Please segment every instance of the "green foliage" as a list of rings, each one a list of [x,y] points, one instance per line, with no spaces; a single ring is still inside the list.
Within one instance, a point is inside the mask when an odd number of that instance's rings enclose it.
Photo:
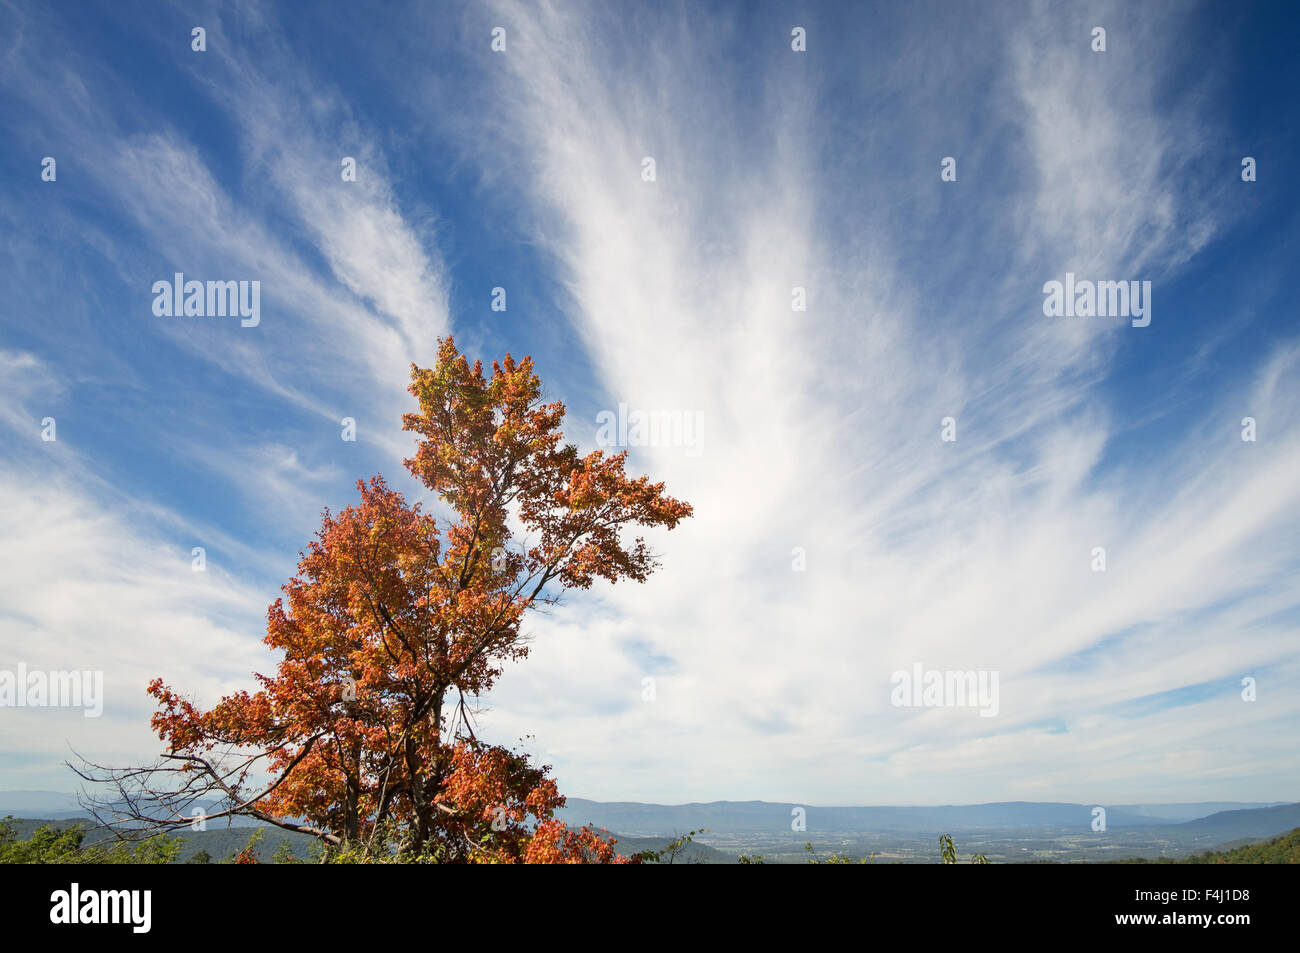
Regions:
[[[13,818],[7,817],[0,821],[0,864],[165,864],[174,862],[182,846],[179,839],[156,835],[135,843],[117,838],[107,838],[87,843],[88,828],[78,824],[61,828],[51,825],[42,825],[25,840],[18,839]]]
[[[222,862],[239,864],[244,863],[301,864],[309,862],[325,862],[325,845],[317,842],[304,846],[301,842],[281,837],[269,859],[265,859],[266,846],[263,842],[271,828],[264,827],[256,830],[250,835],[244,847]],[[374,850],[367,851],[365,845],[354,844],[345,849],[351,859],[332,862],[382,862]],[[205,863],[209,861],[191,858],[191,862]],[[414,862],[409,859],[400,859],[393,862]],[[198,852],[207,857],[207,851]],[[390,859],[385,855],[382,860]]]
[[[242,864],[259,864],[258,850],[266,833],[265,828],[255,830],[249,837],[245,847],[228,859],[225,863]]]
[[[938,837],[942,864],[958,864],[955,842],[949,834],[943,834]],[[986,855],[982,853],[974,853],[971,858],[971,864],[986,865],[990,863]]]
[[[805,843],[805,850],[810,856],[808,862],[812,864],[864,864],[873,863],[875,856],[874,851],[867,857],[855,860],[847,854],[833,853],[824,859],[820,857],[811,843]]]
[[[275,864],[298,864],[303,863],[294,854],[292,845],[287,841],[282,840],[277,848],[272,855],[271,862]]]
[[[957,862],[956,857],[956,850],[954,842],[951,836],[947,834],[941,834],[938,838],[942,862],[944,864],[954,864]]]
[[[630,856],[639,858],[641,863],[658,864],[664,863],[672,864],[680,859],[684,862],[690,862],[686,860],[688,846],[692,844],[695,835],[704,833],[708,833],[707,829],[699,829],[690,831],[678,837],[662,849],[642,851]]]

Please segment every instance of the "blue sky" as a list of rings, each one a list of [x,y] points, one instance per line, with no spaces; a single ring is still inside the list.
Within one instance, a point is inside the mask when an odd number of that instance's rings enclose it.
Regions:
[[[571,439],[595,449],[598,413],[627,406],[700,416],[699,453],[673,445],[632,447],[632,463],[696,506],[691,524],[654,541],[664,567],[646,586],[594,590],[535,622],[533,657],[505,674],[480,721],[489,738],[528,741],[573,796],[664,801],[755,798],[815,802],[1295,800],[1298,786],[1300,457],[1296,151],[1297,17],[1291,4],[555,4],[385,5],[381,16],[347,4],[0,5],[0,439],[0,667],[104,670],[104,717],[52,709],[0,710],[0,788],[69,790],[68,747],[110,763],[139,761],[153,751],[144,686],[155,674],[209,702],[274,666],[261,641],[263,615],[327,507],[347,506],[355,479],[379,472],[416,498],[400,422],[410,361],[429,364],[437,337],[450,332],[472,355],[533,354],[549,394],[567,402]],[[999,671],[1000,713],[891,706],[890,674],[919,662],[928,669]],[[1043,315],[1043,284],[1065,277],[1152,282],[1151,325]],[[189,278],[261,281],[261,320],[154,316],[152,285],[179,270]],[[206,548],[207,572],[191,572],[191,547]],[[940,181],[942,157],[957,159],[957,181]],[[1256,158],[1258,181],[1241,181],[1242,157]],[[341,180],[342,157],[357,158],[357,181]],[[357,441],[340,440],[342,417],[356,419]],[[1240,699],[1245,676],[1257,678],[1257,701]],[[806,288],[807,311],[791,310],[792,288]],[[1256,441],[1240,439],[1244,416],[1257,419]],[[806,29],[807,51],[791,50],[792,28]],[[958,439],[940,440],[940,420],[952,416]]]

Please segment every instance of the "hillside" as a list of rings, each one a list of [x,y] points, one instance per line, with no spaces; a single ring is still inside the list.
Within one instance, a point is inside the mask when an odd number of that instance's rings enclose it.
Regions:
[[[1285,835],[1261,842],[1218,851],[1210,851],[1184,859],[1156,858],[1130,858],[1114,862],[1131,864],[1300,864],[1300,827]]]
[[[1176,826],[1185,830],[1195,830],[1198,835],[1216,838],[1220,843],[1238,839],[1271,837],[1300,826],[1300,804],[1290,804],[1273,807],[1224,811]]]

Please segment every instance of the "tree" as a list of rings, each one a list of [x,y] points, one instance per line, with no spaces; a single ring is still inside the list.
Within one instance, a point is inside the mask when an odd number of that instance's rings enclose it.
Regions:
[[[82,776],[114,784],[117,815],[152,828],[188,824],[191,805],[218,798],[208,818],[242,814],[314,836],[334,848],[378,854],[395,849],[427,860],[484,862],[610,860],[618,856],[595,831],[568,832],[552,815],[564,802],[545,766],[533,765],[525,754],[483,743],[474,736],[469,701],[491,688],[507,661],[523,659],[529,652],[521,626],[529,609],[555,604],[566,589],[586,589],[598,579],[643,581],[658,565],[643,538],[623,539],[630,528],[674,527],[693,512],[688,504],[665,495],[663,484],[624,474],[626,454],[580,453],[562,438],[563,403],[544,403],[531,358],[471,365],[450,339],[441,340],[434,368],[412,367],[410,390],[420,410],[403,416],[403,428],[418,435],[416,453],[405,465],[455,513],[445,526],[377,476],[357,483],[361,501],[332,516],[326,509],[320,529],[269,613],[265,644],[283,655],[273,676],[258,675],[259,691],[233,693],[205,711],[157,678],[147,689],[159,704],[151,724],[167,747],[156,765],[133,769],[90,768]]]
[[[938,838],[941,856],[941,862],[946,865],[957,863],[956,856],[956,850],[954,842],[951,836],[947,834],[941,834]]]
[[[942,864],[948,865],[957,863],[956,847],[952,837],[946,833],[938,836]],[[990,864],[986,856],[982,853],[974,853],[971,859],[971,864],[984,865]]]
[[[648,850],[641,852],[638,856],[641,863],[652,863],[673,865],[680,858],[683,863],[690,862],[699,863],[698,860],[688,862],[689,848],[694,842],[694,837],[699,834],[708,833],[708,829],[703,828],[678,835],[663,848],[659,850]]]

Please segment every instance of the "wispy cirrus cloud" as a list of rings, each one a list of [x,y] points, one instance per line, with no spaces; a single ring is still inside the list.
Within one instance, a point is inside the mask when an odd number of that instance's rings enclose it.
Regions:
[[[1159,462],[1115,454],[1122,430],[1107,394],[1111,356],[1132,342],[1101,323],[1045,321],[1039,286],[1067,268],[1109,276],[1176,275],[1215,235],[1216,213],[1177,176],[1205,144],[1199,99],[1167,121],[1153,93],[1167,41],[1127,13],[1142,53],[1112,56],[1100,73],[1085,41],[1037,18],[999,17],[1012,54],[990,100],[969,106],[1007,141],[978,144],[1022,179],[1012,202],[993,197],[952,213],[957,231],[977,226],[1012,241],[995,259],[977,245],[941,244],[943,288],[903,255],[915,226],[825,187],[851,161],[860,179],[889,174],[890,156],[839,155],[825,91],[844,78],[822,63],[795,76],[780,32],[746,63],[750,74],[782,79],[769,87],[715,74],[710,52],[731,35],[723,18],[652,30],[635,15],[499,3],[494,14],[512,36],[495,78],[495,102],[519,152],[480,158],[506,164],[568,286],[574,318],[602,381],[607,406],[700,410],[707,425],[703,456],[692,460],[673,447],[636,449],[633,459],[697,506],[691,525],[660,541],[666,570],[646,587],[601,597],[595,641],[561,620],[542,622],[535,656],[501,683],[488,724],[521,731],[590,682],[622,685],[623,708],[549,718],[542,738],[575,787],[593,797],[724,798],[739,785],[772,798],[868,801],[948,799],[954,765],[966,774],[967,798],[1078,797],[1083,783],[1119,794],[1162,742],[1133,737],[1181,717],[1180,737],[1226,752],[1225,733],[1280,724],[1288,703],[1249,707],[1236,698],[1241,673],[1269,666],[1284,685],[1295,680],[1291,631],[1269,615],[1296,606],[1286,537],[1300,512],[1293,486],[1295,428],[1284,422],[1265,445],[1241,442],[1236,421],[1247,411],[1269,415],[1280,395],[1238,387]],[[947,709],[916,713],[889,706],[889,674],[918,660],[933,668],[1000,670],[1004,709],[995,724]],[[1215,701],[1123,720],[1139,726],[1111,736],[1083,727],[1132,700],[1215,682]],[[1104,645],[1110,665],[1090,677],[1044,669]],[[1256,370],[1261,380],[1294,380],[1293,351]],[[1188,780],[1171,774],[1144,787],[1173,798]],[[1206,763],[1197,781],[1220,790],[1230,770]],[[904,129],[905,102],[870,121]],[[668,663],[644,664],[631,648],[646,642]],[[791,312],[791,287],[808,289],[809,312]],[[940,442],[940,418],[956,418],[958,441]],[[1093,547],[1107,547],[1109,571],[1090,571]],[[657,701],[640,700],[643,676],[656,677]],[[793,547],[807,550],[807,572],[791,572]],[[656,159],[657,181],[642,180],[642,157]],[[756,101],[765,120],[757,133],[747,122]]]
[[[139,234],[132,253],[113,256],[123,283],[138,289],[128,321],[241,378],[304,411],[337,419],[340,408],[367,412],[371,425],[361,432],[392,454],[404,449],[395,424],[409,362],[428,359],[438,335],[449,330],[446,274],[427,223],[408,225],[389,182],[377,135],[351,117],[344,101],[285,48],[275,21],[259,18],[256,5],[243,5],[230,15],[256,20],[264,29],[258,50],[222,41],[221,17],[207,18],[212,56],[181,61],[196,87],[211,96],[207,106],[232,128],[244,180],[234,184],[168,116],[148,132],[137,131],[150,109],[141,90],[127,90],[104,64],[51,65],[46,47],[31,40],[15,48],[6,78],[10,93],[47,126],[43,133],[63,143],[64,176],[75,175],[96,185],[98,196]],[[174,270],[200,279],[240,277],[261,281],[267,321],[256,330],[204,329],[184,320],[150,320],[151,282],[170,279]],[[343,182],[340,163],[344,155],[359,160],[357,181]],[[164,56],[189,55],[187,44],[175,44]],[[300,97],[310,97],[314,109],[302,110]]]

